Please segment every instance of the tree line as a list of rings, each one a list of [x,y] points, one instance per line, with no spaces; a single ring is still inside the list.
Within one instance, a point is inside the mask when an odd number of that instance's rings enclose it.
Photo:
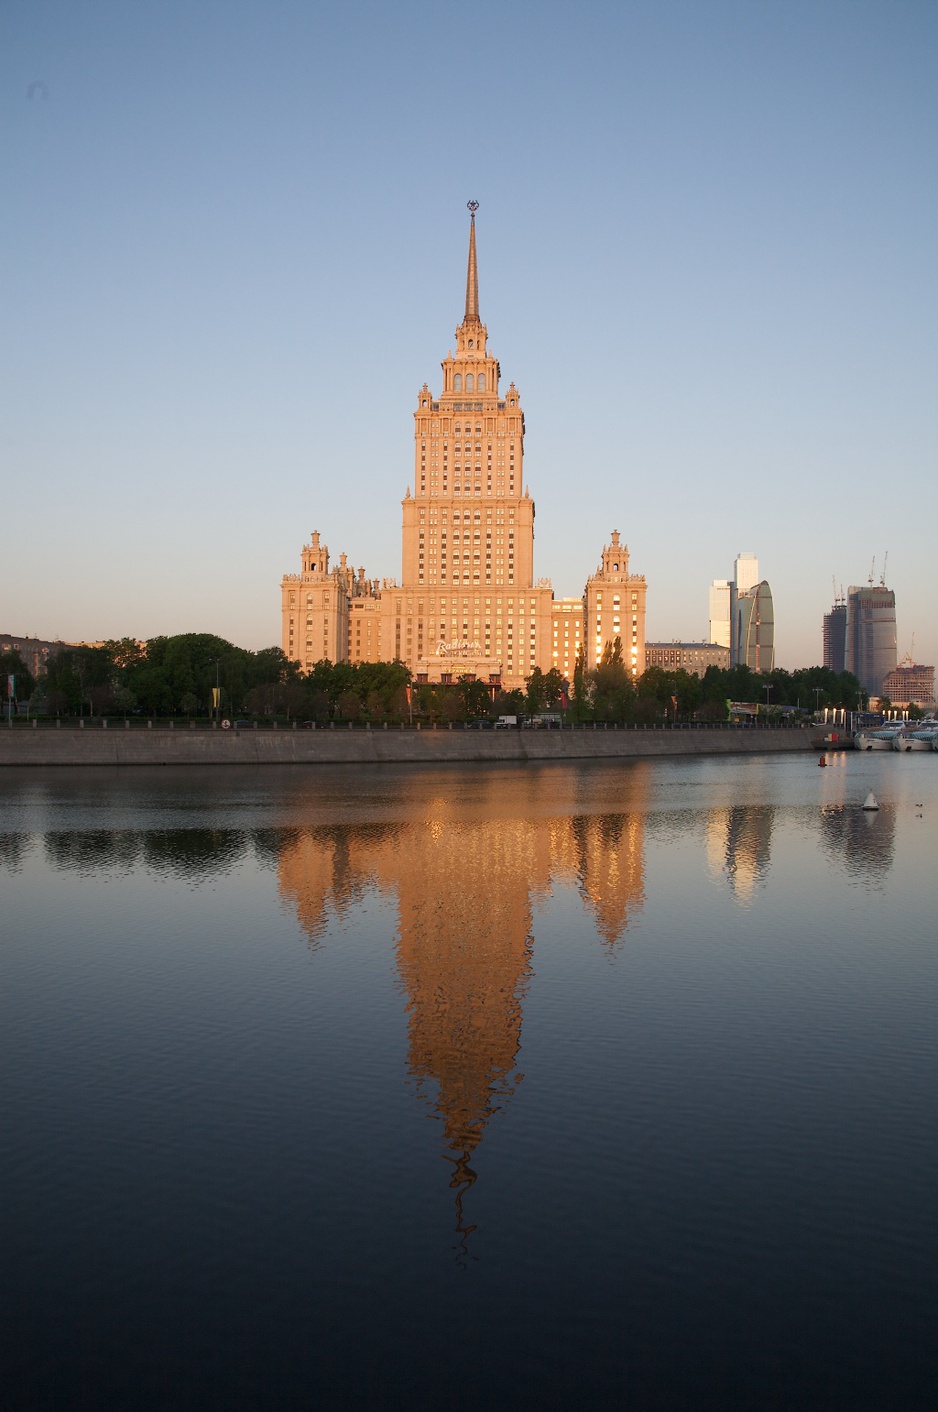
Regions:
[[[703,677],[652,666],[635,682],[625,665],[620,639],[607,646],[598,665],[590,670],[580,658],[571,684],[555,669],[534,668],[523,689],[493,692],[487,683],[464,678],[448,684],[418,683],[401,661],[351,664],[320,661],[305,674],[275,646],[252,653],[210,633],[156,637],[143,644],[127,638],[94,647],[64,646],[50,658],[36,682],[16,652],[0,654],[4,698],[10,674],[16,676],[16,697],[35,711],[57,716],[86,715],[210,716],[216,709],[220,716],[274,717],[315,721],[463,721],[506,714],[529,715],[560,711],[571,721],[646,725],[664,719],[725,720],[728,701],[758,703],[772,713],[786,706],[813,712],[816,706],[861,707],[865,698],[856,677],[821,667],[757,674],[742,666],[726,670],[710,667]]]
[[[709,666],[702,678],[683,669],[671,670],[652,665],[637,680],[633,680],[624,662],[619,638],[606,646],[596,669],[587,669],[581,657],[574,672],[571,707],[573,719],[646,724],[662,719],[726,720],[729,702],[754,704],[771,717],[786,708],[813,713],[817,707],[842,707],[855,711],[865,704],[866,696],[858,679],[851,672],[836,673],[820,665],[791,671],[778,668],[769,673],[758,673],[743,665],[725,669]]]

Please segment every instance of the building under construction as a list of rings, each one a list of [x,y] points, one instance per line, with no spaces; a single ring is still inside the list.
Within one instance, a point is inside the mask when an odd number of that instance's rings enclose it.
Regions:
[[[845,669],[855,675],[869,696],[879,697],[882,693],[884,678],[897,667],[897,642],[895,593],[881,582],[878,586],[870,584],[862,587],[852,586],[847,590],[845,632]]]
[[[930,706],[935,704],[935,667],[913,663],[910,655],[883,678],[882,693],[894,706],[907,707],[914,705],[921,706]]]

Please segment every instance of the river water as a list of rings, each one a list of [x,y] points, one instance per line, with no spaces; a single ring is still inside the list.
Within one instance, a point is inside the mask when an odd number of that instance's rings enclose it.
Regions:
[[[936,1090],[938,757],[843,754],[822,771],[812,755],[536,766],[6,771],[0,777],[2,917],[4,1388],[17,1409],[375,1408],[906,1409],[935,1405],[938,1249]],[[874,815],[859,808],[871,787],[882,805]]]

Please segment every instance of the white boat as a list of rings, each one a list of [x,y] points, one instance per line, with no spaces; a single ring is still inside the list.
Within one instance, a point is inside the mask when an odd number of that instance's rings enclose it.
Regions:
[[[891,750],[895,748],[896,737],[903,731],[903,724],[895,724],[897,725],[864,730],[857,732],[854,738],[855,748],[859,750]]]
[[[900,752],[917,751],[930,751],[938,748],[938,725],[921,726],[915,729],[905,731],[896,739],[894,748]]]
[[[862,807],[864,811],[872,812],[874,811],[878,811],[880,807],[872,790],[870,791],[867,796],[865,801]]]

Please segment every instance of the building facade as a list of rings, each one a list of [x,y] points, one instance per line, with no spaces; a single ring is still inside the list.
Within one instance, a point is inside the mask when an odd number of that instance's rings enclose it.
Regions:
[[[881,695],[888,698],[893,705],[907,707],[912,705],[930,706],[935,704],[935,667],[913,663],[909,657],[884,676]]]
[[[734,631],[735,645],[735,665],[744,665],[759,673],[771,673],[774,668],[774,606],[770,587],[767,581],[763,580],[735,597]]]
[[[500,391],[501,371],[480,316],[474,202],[471,211],[465,311],[452,349],[442,363],[442,389],[437,395],[424,383],[414,413],[414,482],[402,501],[402,580],[371,580],[349,568],[344,555],[334,570],[316,532],[302,551],[300,574],[286,575],[281,583],[282,644],[285,654],[307,671],[324,656],[333,661],[401,660],[418,679],[431,682],[474,676],[509,689],[521,686],[536,666],[545,672],[555,665],[570,680],[579,650],[588,666],[597,664],[606,645],[621,637],[623,660],[636,678],[644,669],[645,578],[630,573],[628,549],[615,530],[595,574],[587,582],[582,600],[554,600],[550,579],[534,577],[534,503],[524,479],[524,414],[516,385]]]
[[[883,585],[851,586],[847,590],[845,636],[845,669],[853,673],[870,696],[882,695],[884,678],[897,667],[897,645],[895,593]]]
[[[734,565],[734,583],[737,594],[741,595],[750,591],[759,581],[759,568],[758,557],[750,552],[743,552],[737,555]]]
[[[732,612],[731,595],[732,585],[729,580],[720,579],[712,581],[709,592],[709,642],[729,649],[731,645],[731,626]]]
[[[757,556],[750,552],[742,552],[736,556],[733,580],[728,582],[730,663],[734,666],[745,665],[758,672],[771,672],[774,668],[774,605],[768,581],[759,579],[759,564]],[[711,619],[714,606],[722,604],[722,599],[714,593],[725,581],[714,581],[711,587]],[[712,637],[713,642],[722,642],[722,637]],[[711,620],[711,634],[715,625]]]
[[[822,633],[823,665],[839,674],[846,670],[845,656],[847,612],[846,603],[838,600],[832,606],[830,612],[824,615]]]
[[[728,645],[711,642],[707,643],[675,642],[647,643],[645,647],[645,662],[647,667],[658,666],[670,671],[683,670],[702,678],[710,665],[725,670],[730,667],[730,651]]]
[[[38,678],[44,669],[49,658],[64,647],[73,644],[66,644],[60,641],[48,641],[26,636],[0,635],[0,652],[6,653],[13,652],[17,653],[34,679]]]

